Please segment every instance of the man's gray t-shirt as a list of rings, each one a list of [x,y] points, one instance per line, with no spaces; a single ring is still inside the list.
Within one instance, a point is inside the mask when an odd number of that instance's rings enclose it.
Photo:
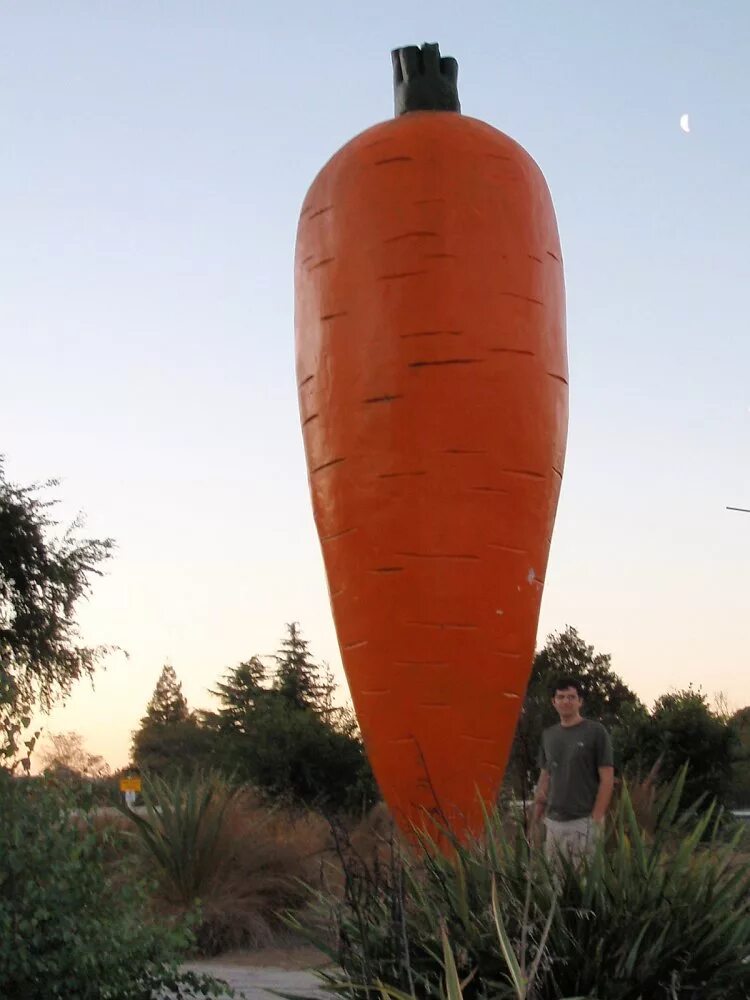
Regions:
[[[567,821],[590,816],[595,802],[599,786],[598,767],[614,765],[610,736],[602,724],[588,719],[583,719],[574,726],[565,727],[558,723],[544,731],[539,757],[539,766],[549,772],[550,778],[546,815],[552,820]]]

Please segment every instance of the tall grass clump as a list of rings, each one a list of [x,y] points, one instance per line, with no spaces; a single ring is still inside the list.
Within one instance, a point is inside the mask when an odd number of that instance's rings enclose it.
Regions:
[[[314,876],[321,854],[328,846],[327,826],[322,818],[310,812],[293,813],[268,807],[249,790],[236,787],[220,776],[209,772],[169,779],[152,776],[143,778],[143,811],[128,813],[134,826],[133,835],[139,857],[157,881],[159,902],[167,909],[197,913],[195,932],[199,953],[214,954],[236,948],[272,945],[284,928],[280,913],[297,909],[308,901],[304,883]]]
[[[316,890],[318,941],[324,941],[327,924],[335,929],[327,942],[331,957],[338,962],[343,974],[327,976],[328,987],[343,997],[361,996],[361,987],[394,990],[415,998],[448,996],[445,932],[464,1000],[525,997],[541,1000],[581,997],[603,1000],[746,1000],[750,993],[750,866],[736,851],[741,833],[729,834],[721,814],[712,807],[678,813],[684,786],[684,772],[659,802],[653,834],[647,834],[637,820],[627,788],[619,795],[607,839],[600,842],[591,861],[577,866],[563,861],[551,871],[540,849],[529,842],[520,825],[509,831],[507,818],[497,811],[487,814],[484,838],[467,845],[455,843],[450,858],[439,852],[429,838],[422,836],[420,850],[409,855],[392,840],[388,864],[366,865],[354,855],[343,859],[346,876],[343,897]]]

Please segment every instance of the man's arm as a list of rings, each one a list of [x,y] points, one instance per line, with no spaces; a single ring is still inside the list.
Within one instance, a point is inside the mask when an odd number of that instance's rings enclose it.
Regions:
[[[599,786],[595,802],[592,811],[592,819],[597,823],[603,823],[612,797],[614,782],[614,768],[608,765],[598,767],[599,781]]]
[[[537,783],[534,797],[532,817],[534,821],[539,821],[544,816],[549,789],[550,776],[549,771],[543,768],[540,773],[539,779]]]

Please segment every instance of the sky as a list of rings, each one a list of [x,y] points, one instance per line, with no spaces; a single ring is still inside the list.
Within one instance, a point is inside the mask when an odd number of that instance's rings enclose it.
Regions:
[[[567,463],[540,619],[539,637],[573,624],[646,702],[691,683],[740,707],[749,703],[750,514],[729,512],[726,505],[750,507],[750,345],[746,303],[750,269],[750,5],[744,0],[601,3],[597,0],[349,2],[262,4],[225,0],[131,0],[126,4],[0,0],[0,449],[13,482],[59,477],[60,518],[86,512],[88,534],[116,539],[116,555],[79,616],[86,642],[117,644],[130,654],[109,656],[93,687],[82,682],[44,724],[51,732],[75,730],[115,767],[127,763],[130,739],[166,660],[174,666],[192,708],[210,704],[207,689],[237,661],[276,650],[288,621],[298,620],[314,654],[344,680],[309,498],[294,376],[293,255],[298,213],[307,188],[326,159],[358,132],[392,115],[391,47],[433,41],[459,60],[462,109],[515,137],[541,165],[555,202],[565,261],[571,396]],[[690,114],[690,134],[678,127],[683,113]]]

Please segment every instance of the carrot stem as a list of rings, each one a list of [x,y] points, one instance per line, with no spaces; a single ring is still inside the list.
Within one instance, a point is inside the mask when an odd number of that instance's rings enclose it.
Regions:
[[[392,54],[394,77],[394,107],[396,116],[415,111],[446,111],[461,112],[457,86],[458,64],[453,57],[441,57],[438,43],[424,43],[422,47],[410,46],[393,49]]]

